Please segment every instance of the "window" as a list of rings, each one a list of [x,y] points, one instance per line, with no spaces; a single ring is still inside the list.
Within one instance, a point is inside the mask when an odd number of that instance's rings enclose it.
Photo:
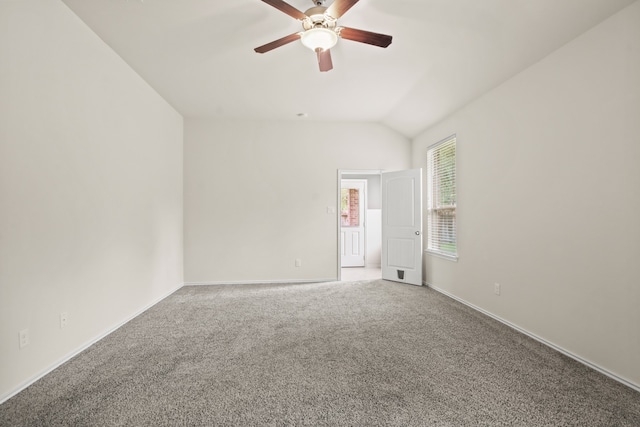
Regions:
[[[453,258],[457,258],[456,206],[456,136],[454,135],[428,148],[427,154],[427,251]]]
[[[341,226],[346,227],[358,227],[360,223],[359,218],[360,209],[359,204],[359,190],[356,188],[341,188]]]

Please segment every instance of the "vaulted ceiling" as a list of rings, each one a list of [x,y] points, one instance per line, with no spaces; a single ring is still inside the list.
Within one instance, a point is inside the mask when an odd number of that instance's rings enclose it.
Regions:
[[[537,61],[635,0],[361,0],[339,19],[339,25],[393,35],[393,43],[385,49],[343,39],[331,50],[334,69],[323,73],[319,71],[315,53],[296,41],[264,54],[254,53],[254,48],[302,29],[300,22],[259,0],[63,0],[74,12],[184,117],[200,117],[248,119],[300,120],[298,113],[307,113],[305,120],[362,121],[380,122],[410,138]],[[288,0],[289,4],[302,11],[314,6],[311,0]]]

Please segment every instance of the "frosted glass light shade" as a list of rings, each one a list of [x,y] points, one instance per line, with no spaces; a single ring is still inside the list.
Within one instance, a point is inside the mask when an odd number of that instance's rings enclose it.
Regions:
[[[314,51],[318,49],[326,50],[332,48],[337,43],[338,37],[334,31],[324,28],[311,28],[303,33],[301,36],[301,41],[303,45]]]

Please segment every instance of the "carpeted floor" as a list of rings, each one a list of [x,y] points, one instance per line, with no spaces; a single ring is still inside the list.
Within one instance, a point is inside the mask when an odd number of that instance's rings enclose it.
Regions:
[[[429,289],[376,280],[372,281],[290,285],[186,286],[0,406],[0,426],[183,426],[290,426],[640,426],[640,394],[463,305]]]

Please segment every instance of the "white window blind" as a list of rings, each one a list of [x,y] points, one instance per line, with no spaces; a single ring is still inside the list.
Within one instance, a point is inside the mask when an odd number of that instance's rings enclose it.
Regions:
[[[456,204],[456,136],[454,135],[429,148],[427,152],[427,225],[427,250],[449,257],[457,257]]]

